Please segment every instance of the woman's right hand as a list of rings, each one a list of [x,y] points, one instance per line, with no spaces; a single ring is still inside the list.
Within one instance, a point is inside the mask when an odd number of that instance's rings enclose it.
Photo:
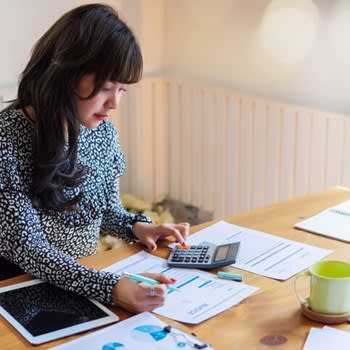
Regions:
[[[174,280],[168,278],[162,274],[146,273],[141,275],[154,279],[155,279],[162,283],[158,285],[151,285],[134,281],[126,278],[121,278],[113,289],[112,296],[112,301],[115,305],[119,306],[132,313],[138,313],[146,311],[151,311],[158,307],[162,306],[164,304],[167,293],[167,288],[166,284],[173,284]]]

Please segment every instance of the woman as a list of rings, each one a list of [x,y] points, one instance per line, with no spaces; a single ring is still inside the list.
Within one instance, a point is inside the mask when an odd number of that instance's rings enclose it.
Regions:
[[[118,106],[121,97],[129,85],[140,80],[142,73],[142,56],[134,35],[111,7],[100,4],[91,4],[76,8],[62,16],[37,42],[19,83],[18,96],[0,115],[1,160],[0,165],[0,256],[36,277],[47,281],[59,287],[107,303],[113,303],[133,312],[151,310],[163,304],[166,296],[166,285],[175,282],[160,274],[147,274],[163,283],[154,287],[126,279],[120,279],[119,275],[93,270],[76,263],[76,259],[95,253],[100,230],[119,237],[128,242],[138,240],[152,251],[157,248],[156,241],[162,237],[171,236],[182,244],[188,233],[187,224],[152,224],[147,216],[130,214],[122,207],[119,196],[119,177],[124,173],[125,161],[117,139],[116,130],[108,119],[109,113]]]

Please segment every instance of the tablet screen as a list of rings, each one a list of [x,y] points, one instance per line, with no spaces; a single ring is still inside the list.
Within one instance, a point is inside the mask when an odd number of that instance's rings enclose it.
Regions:
[[[99,303],[40,281],[35,280],[0,289],[0,313],[19,331],[31,342],[34,343],[51,340],[57,338],[118,320],[118,317]]]

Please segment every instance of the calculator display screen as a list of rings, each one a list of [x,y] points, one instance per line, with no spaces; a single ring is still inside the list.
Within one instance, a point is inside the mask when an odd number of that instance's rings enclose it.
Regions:
[[[223,246],[218,248],[216,253],[215,260],[216,261],[225,259],[228,253],[229,247],[231,246],[227,245],[225,246]]]

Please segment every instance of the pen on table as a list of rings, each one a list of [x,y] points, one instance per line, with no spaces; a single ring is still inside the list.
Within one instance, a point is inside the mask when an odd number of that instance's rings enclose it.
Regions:
[[[239,274],[230,273],[221,271],[219,271],[218,273],[217,271],[217,276],[220,278],[232,280],[240,282],[244,281],[243,280],[243,276]]]
[[[162,284],[162,283],[154,279],[150,278],[140,275],[130,273],[126,272],[122,272],[122,277],[124,277],[134,281],[147,283],[151,285],[157,285]],[[180,292],[181,290],[177,288],[170,285],[167,285],[168,290],[171,291],[176,291]]]

